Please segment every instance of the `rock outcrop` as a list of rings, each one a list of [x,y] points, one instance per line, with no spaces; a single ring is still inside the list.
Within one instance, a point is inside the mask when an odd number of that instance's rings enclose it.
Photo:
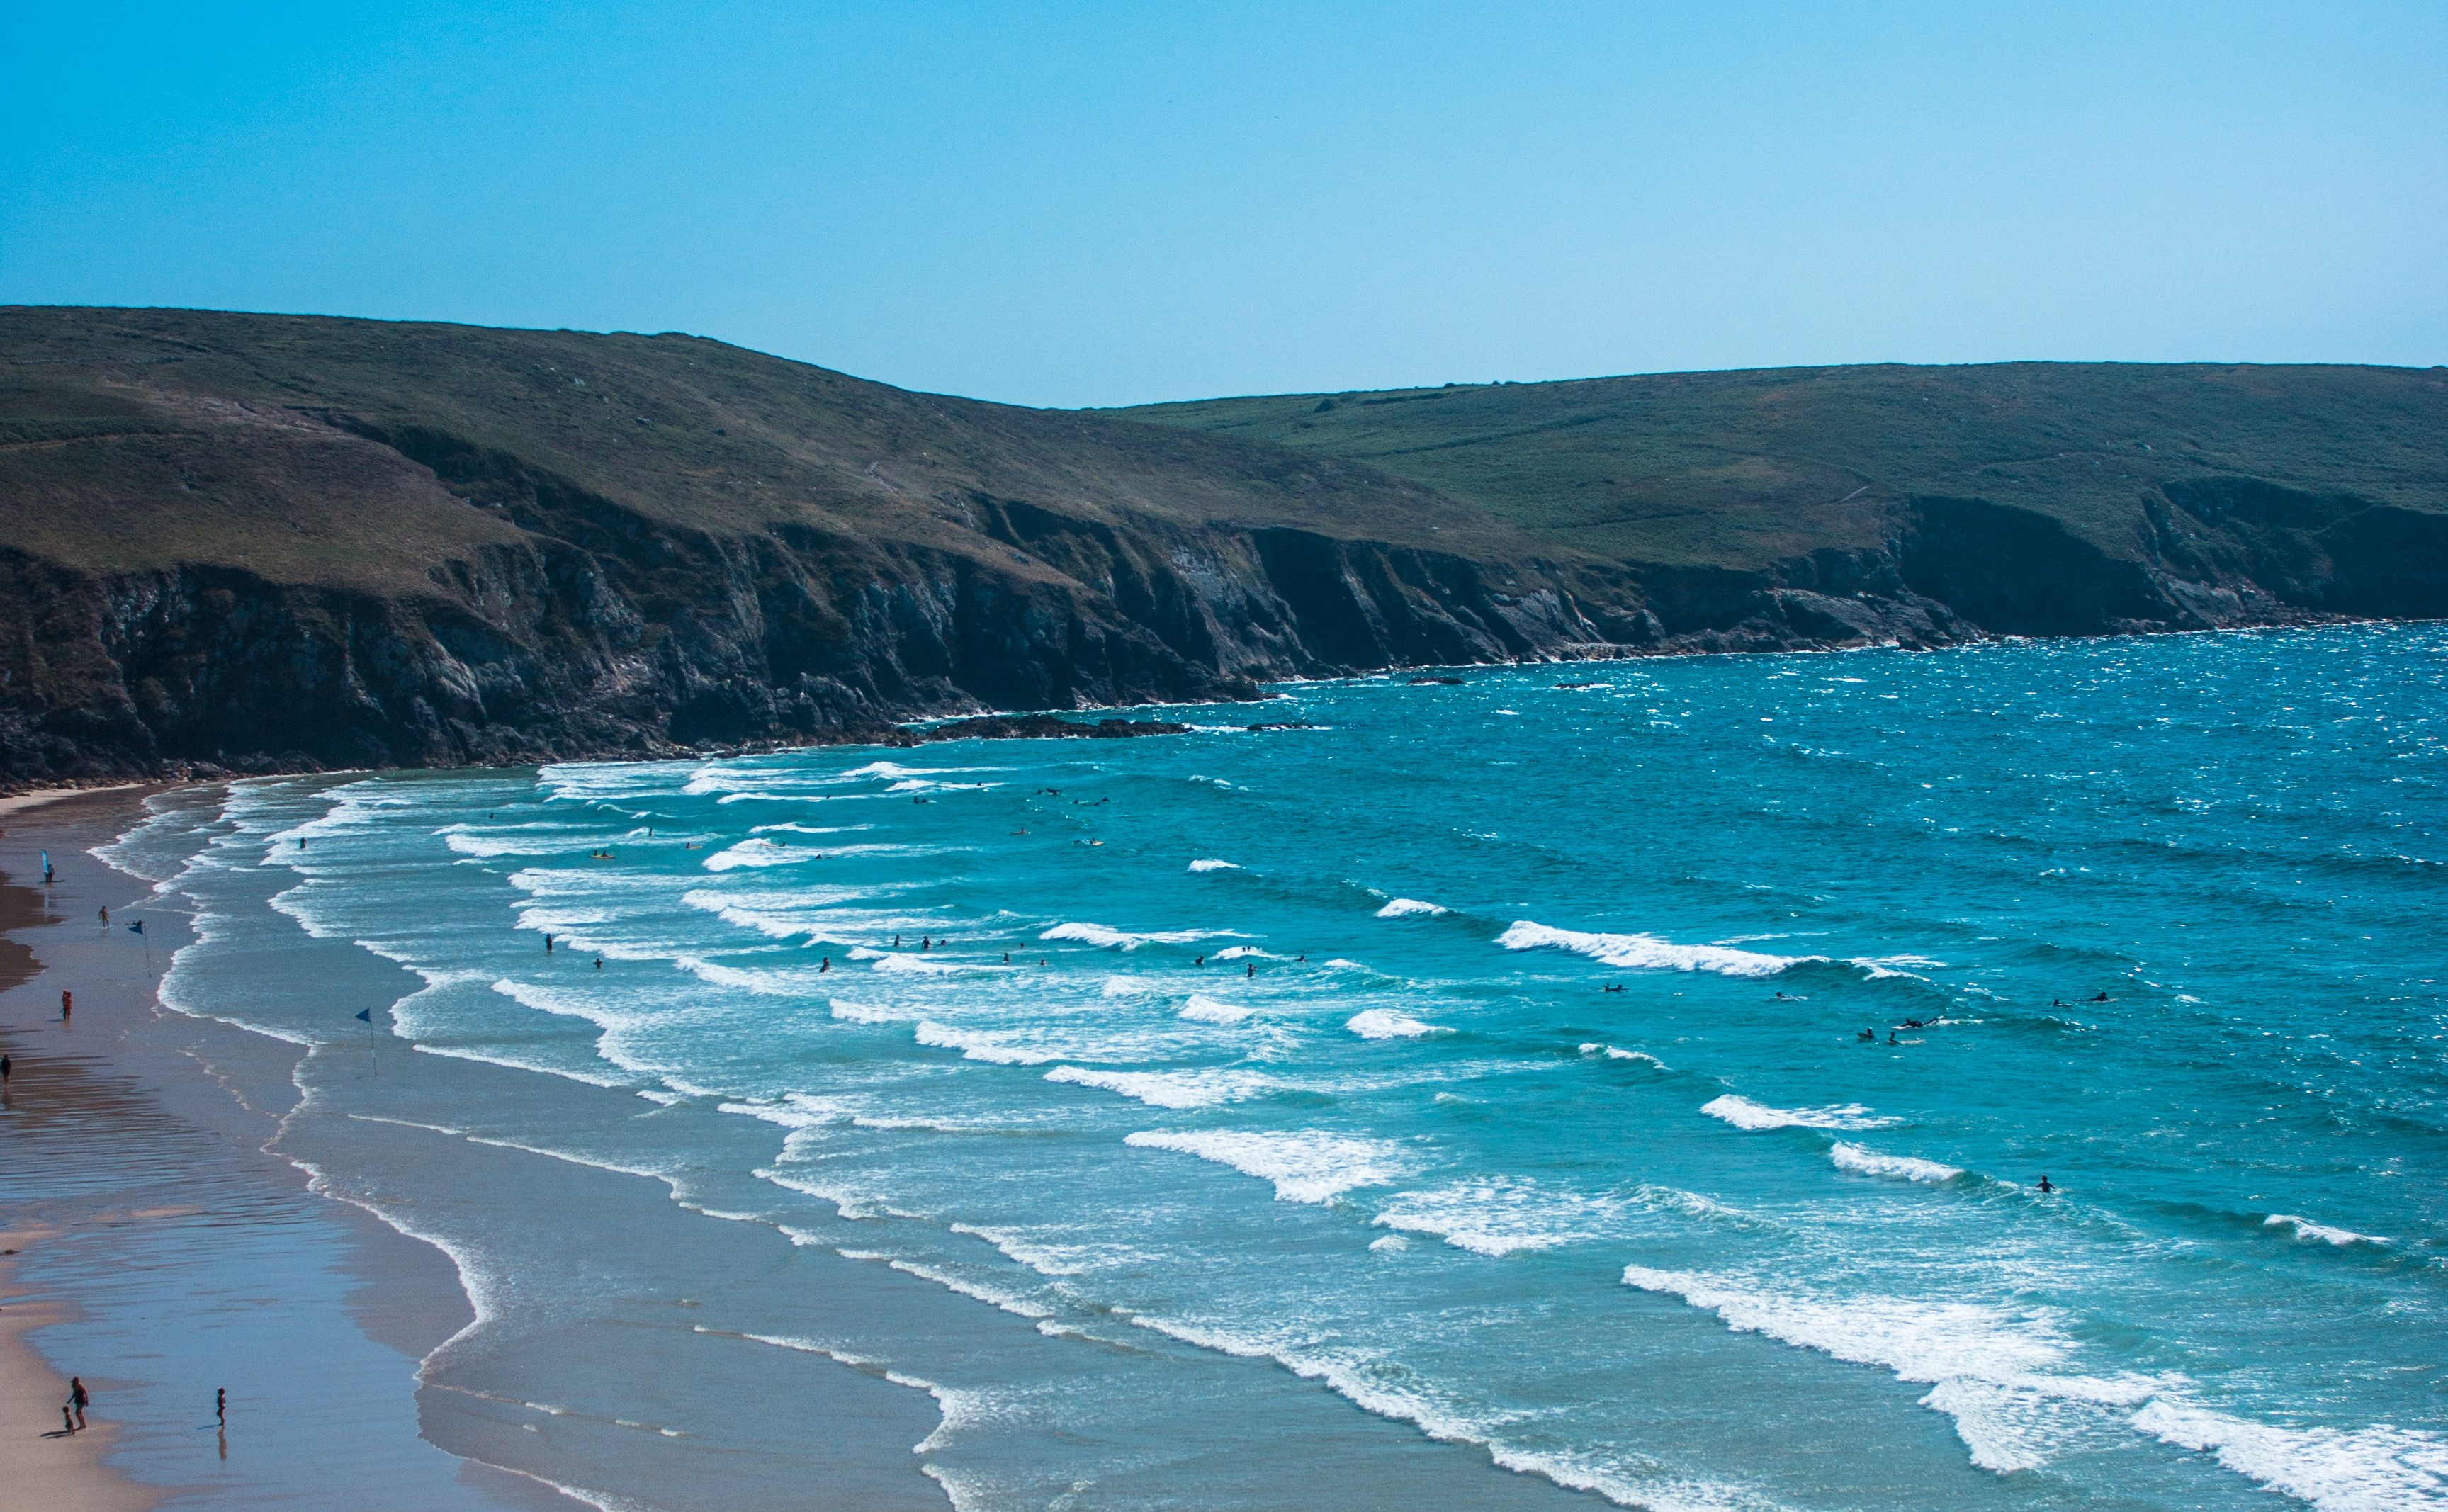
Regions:
[[[1740,565],[1652,562],[1578,550],[1369,468],[1122,419],[1061,415],[905,393],[706,342],[155,312],[0,312],[0,786],[156,775],[661,756],[775,744],[913,740],[908,720],[1257,697],[1261,682],[1385,669],[1702,652],[1944,645],[1979,639],[2448,614],[2448,514],[2241,476],[2198,476],[2151,487],[2131,549],[2113,549],[2047,512],[1970,493],[1903,492],[1865,534]],[[1008,721],[973,734],[1050,733]]]

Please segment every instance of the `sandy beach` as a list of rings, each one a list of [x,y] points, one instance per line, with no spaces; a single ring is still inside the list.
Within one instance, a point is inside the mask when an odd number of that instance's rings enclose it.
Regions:
[[[87,1431],[66,1434],[58,1407],[68,1395],[69,1380],[42,1356],[29,1335],[65,1320],[70,1310],[61,1301],[34,1295],[17,1280],[18,1256],[39,1248],[53,1235],[46,1227],[10,1227],[0,1231],[0,1441],[10,1445],[9,1473],[0,1483],[0,1507],[62,1509],[66,1512],[133,1512],[153,1505],[161,1494],[114,1471],[105,1464],[116,1434],[106,1411],[89,1413]],[[39,976],[40,965],[15,933],[49,921],[38,890],[0,884],[0,992],[10,992]],[[48,794],[0,798],[0,815],[29,809],[56,795]]]
[[[440,1505],[534,1508],[581,1505],[536,1482],[449,1456],[418,1438],[414,1363],[471,1315],[449,1260],[352,1208],[312,1196],[298,1168],[261,1151],[290,1101],[285,1047],[159,1013],[153,1001],[159,971],[188,936],[180,914],[148,904],[145,887],[86,854],[141,817],[143,787],[40,793],[1,799],[0,1044],[13,1063],[1,1114],[16,1176],[0,1260],[0,1436],[11,1445],[0,1508],[120,1512],[177,1500],[252,1505],[276,1485],[294,1496],[316,1482],[263,1453],[272,1438],[301,1438],[338,1465],[422,1461]],[[184,1353],[163,1320],[237,1289],[252,1293],[240,1354],[276,1368],[296,1399],[277,1405],[241,1376],[169,1380],[149,1373]],[[87,1431],[61,1436],[58,1411],[70,1373],[82,1374],[92,1397]],[[346,1294],[313,1273],[335,1261],[350,1272]],[[213,1420],[215,1388],[231,1390],[228,1426]],[[50,852],[56,885],[40,889],[39,853]],[[73,1016],[61,1021],[61,990],[74,992]],[[277,1265],[282,1253],[310,1257],[295,1269]],[[199,1223],[222,1243],[196,1245]]]

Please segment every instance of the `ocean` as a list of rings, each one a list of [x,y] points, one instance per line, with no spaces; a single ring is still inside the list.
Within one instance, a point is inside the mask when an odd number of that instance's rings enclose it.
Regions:
[[[1434,1441],[1450,1505],[1578,1499],[1654,1508],[2400,1508],[2448,1504],[2448,629],[2400,626],[1463,670],[1459,686],[1393,677],[1281,687],[1268,703],[1163,711],[1195,727],[1176,737],[816,749],[733,759],[261,779],[168,795],[104,857],[152,879],[198,926],[163,981],[164,1005],[310,1047],[280,1153],[458,1264],[478,1320],[425,1362],[428,1400],[461,1405],[454,1443],[617,1506],[736,1505],[817,1490],[810,1446],[857,1428],[807,1408],[811,1367],[845,1362],[929,1410],[913,1458],[960,1508],[1370,1503],[1388,1441]]]

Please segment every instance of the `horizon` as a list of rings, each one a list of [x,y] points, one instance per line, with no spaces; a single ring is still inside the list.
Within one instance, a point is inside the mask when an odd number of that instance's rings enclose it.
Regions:
[[[1680,16],[1570,5],[1494,18],[1459,8],[1351,7],[1322,15],[1253,4],[1153,16],[1119,8],[797,10],[738,0],[711,9],[422,6],[395,13],[330,15],[278,3],[104,29],[82,17],[36,17],[0,111],[16,150],[0,160],[12,233],[0,239],[0,301],[250,310],[537,329],[684,331],[912,390],[1049,408],[1109,408],[1178,399],[1807,367],[2105,361],[2435,366],[2447,361],[2448,12],[2382,2],[2308,17],[2283,7],[2086,8],[2002,18],[1891,3],[1821,16],[1753,4]]]
[[[1873,368],[1936,369],[2034,366],[2257,368],[2356,368],[2411,373],[2448,370],[2448,363],[2419,364],[2405,363],[2187,359],[2152,360],[2011,357],[1957,362],[1865,361],[1736,367],[1661,369],[1545,377],[1410,384],[1380,389],[1315,389],[1206,394],[1138,400],[1120,405],[1036,405],[941,390],[911,388],[810,358],[790,355],[699,332],[678,330],[649,331],[556,326],[488,325],[458,320],[336,315],[311,312],[162,305],[0,304],[0,310],[121,311],[362,321],[373,324],[441,326],[481,331],[653,339],[671,337],[713,342],[755,354],[921,395],[1058,412],[1103,412],[1173,404],[1421,392],[1452,388],[1532,387],[1685,376],[1755,374]]]

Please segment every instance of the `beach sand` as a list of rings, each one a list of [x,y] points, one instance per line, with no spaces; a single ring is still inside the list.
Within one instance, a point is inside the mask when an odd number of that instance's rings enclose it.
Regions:
[[[60,1301],[30,1298],[16,1279],[18,1255],[51,1237],[47,1229],[27,1226],[0,1231],[0,1442],[10,1445],[7,1473],[0,1480],[0,1508],[53,1509],[57,1512],[137,1512],[159,1501],[159,1493],[110,1469],[105,1463],[116,1433],[106,1414],[89,1413],[87,1431],[64,1435],[58,1407],[67,1396],[70,1383],[36,1349],[29,1334],[65,1320],[70,1311]],[[41,969],[29,947],[9,935],[47,921],[42,895],[32,889],[0,885],[0,992],[32,981]],[[0,798],[0,813],[32,807],[42,797]]]
[[[144,1509],[169,1497],[227,1505],[303,1501],[339,1466],[392,1476],[417,1505],[526,1509],[582,1506],[547,1486],[446,1454],[418,1438],[414,1363],[472,1315],[449,1260],[354,1209],[311,1196],[302,1172],[261,1151],[289,1095],[278,1048],[228,1030],[220,1060],[207,1060],[153,1004],[158,971],[187,936],[176,913],[142,905],[146,889],[85,853],[140,818],[143,787],[11,797],[0,863],[0,1047],[13,1062],[0,1114],[13,1180],[0,1273],[0,1441],[9,1444],[0,1509]],[[162,1367],[211,1361],[218,1342],[225,1359],[276,1361],[296,1400],[275,1404],[241,1389],[245,1369],[175,1380]],[[86,1432],[55,1438],[68,1372],[83,1374],[93,1400]],[[214,1424],[213,1391],[232,1386],[229,1428]],[[48,848],[58,882],[41,890],[38,858]],[[130,939],[121,919],[144,917],[146,936]],[[71,1020],[60,1021],[62,987],[75,992]]]

